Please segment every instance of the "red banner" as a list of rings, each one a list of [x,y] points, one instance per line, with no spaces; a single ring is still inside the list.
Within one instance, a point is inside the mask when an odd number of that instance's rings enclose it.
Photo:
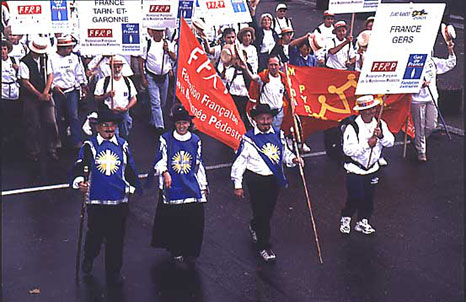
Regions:
[[[176,96],[190,113],[195,117],[193,121],[197,129],[222,142],[236,150],[238,148],[241,137],[245,132],[245,128],[234,102],[207,56],[205,52],[192,32],[186,21],[182,19],[180,38],[176,90]]]
[[[355,92],[359,76],[359,72],[337,70],[325,68],[307,67],[288,66],[288,72],[291,83],[291,94],[296,103],[295,112],[301,116],[301,121],[303,125],[304,137],[314,132],[337,126],[337,122],[350,115],[357,114],[353,109],[356,99]],[[411,94],[404,94],[402,95],[390,95],[385,98],[383,118],[387,123],[391,132],[396,133],[405,128],[406,120],[409,117]],[[287,132],[292,123],[291,119],[285,118],[282,128]],[[379,99],[383,100],[383,95],[375,95]],[[408,128],[408,134],[412,134],[409,126]]]

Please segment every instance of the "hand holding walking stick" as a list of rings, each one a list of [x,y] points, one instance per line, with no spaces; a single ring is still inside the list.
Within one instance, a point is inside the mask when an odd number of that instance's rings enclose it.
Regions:
[[[382,103],[381,102],[381,107],[378,118],[377,119],[377,124],[375,130],[374,128],[373,138],[376,134],[376,130],[379,129],[381,121],[381,118],[383,113],[385,100],[386,97],[384,97],[384,99]],[[368,162],[367,165],[367,169],[369,169],[371,160],[372,158],[373,151],[373,147],[372,145],[371,149]]]
[[[82,203],[80,215],[80,221],[78,237],[78,243],[76,259],[75,276],[76,282],[78,282],[79,278],[80,259],[81,249],[83,230],[84,218],[86,206],[86,194],[88,193],[83,193]],[[83,172],[84,179],[83,183],[87,186],[87,183],[89,179],[89,167],[84,165]]]
[[[296,136],[293,127],[290,128],[290,129],[293,139],[293,141],[297,156],[299,163],[299,167],[300,173],[302,180],[306,197],[307,203],[313,229],[316,244],[319,260],[321,264],[323,264],[323,260],[322,258],[320,245],[318,235],[315,221],[313,213],[311,204],[308,190],[303,167],[302,163],[302,159],[299,153],[298,145]]]

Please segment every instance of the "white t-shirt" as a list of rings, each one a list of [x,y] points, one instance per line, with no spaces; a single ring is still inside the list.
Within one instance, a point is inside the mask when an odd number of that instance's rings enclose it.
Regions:
[[[258,56],[256,47],[252,45],[247,46],[247,47],[242,44],[241,43],[242,49],[244,49],[246,51],[247,55],[247,63],[249,63],[251,65],[253,74],[256,74],[258,70]]]
[[[283,108],[283,99],[285,88],[281,80],[281,76],[275,77],[269,75],[270,82],[266,83],[259,82],[263,88],[262,92],[260,96],[260,103],[270,104],[268,105],[273,109],[279,109]]]
[[[288,27],[292,29],[293,29],[293,26],[290,18],[284,17],[280,19],[281,18],[274,17],[275,27],[273,28],[277,34],[279,34],[281,33],[283,28],[287,28]],[[272,24],[273,26],[273,23]]]
[[[333,55],[329,53],[327,55],[327,59],[326,66],[335,69],[343,70],[347,70],[346,63],[348,59],[348,47],[349,49],[349,58],[351,59],[356,56],[356,52],[353,47],[350,47],[351,43],[345,45],[342,49]],[[326,45],[327,51],[347,41],[344,39],[341,41],[336,38],[334,38]]]
[[[21,42],[18,43],[20,44],[12,44],[13,48],[11,52],[10,51],[9,56],[14,57],[18,63],[27,53],[27,47]]]
[[[49,60],[51,64],[53,74],[53,78],[52,87],[58,86],[62,88],[63,92],[70,91],[78,87],[82,84],[87,84],[87,79],[84,72],[84,69],[78,56],[72,53],[67,56],[62,56],[57,53],[51,54]]]
[[[226,87],[228,83],[229,87],[229,92],[231,95],[240,96],[248,96],[248,90],[246,87],[245,81],[244,80],[243,71],[239,70],[236,71],[236,77],[235,74],[235,67],[231,66],[230,66],[226,68],[225,75],[225,79],[221,79]],[[224,67],[222,65],[222,70],[219,69],[219,73],[223,71]]]
[[[142,58],[146,61],[146,66],[149,71],[155,74],[159,75],[163,75],[169,72],[172,68],[170,57],[166,52],[164,56],[163,46],[164,42],[163,39],[158,42],[152,39],[150,43],[151,43],[148,53],[147,48],[148,43],[144,46]],[[173,43],[167,40],[168,46],[169,51],[174,52],[174,47]],[[163,64],[163,70],[161,69]],[[164,61],[162,61],[162,56],[163,58]]]
[[[264,30],[264,35],[263,40],[260,51],[262,53],[270,53],[273,48],[275,45],[275,41],[273,35],[273,31],[271,30]]]
[[[121,77],[118,81],[116,80],[113,81],[113,89],[115,92],[115,96],[113,97],[114,107],[126,107],[129,103],[129,96],[128,98],[129,93],[128,88],[123,77]],[[108,87],[104,93],[104,86],[105,78],[102,78],[97,82],[95,90],[94,95],[98,96],[103,95],[111,90],[111,84],[109,81]],[[137,95],[137,92],[135,87],[130,78],[128,78],[130,84],[131,90],[131,98]],[[103,101],[111,109],[111,98],[108,98]]]
[[[97,55],[90,61],[88,65],[88,69],[92,71],[91,72],[95,73],[95,78],[98,80],[102,78],[104,78],[111,75],[111,68],[109,64],[110,58],[106,57],[102,59],[102,55]],[[125,57],[122,57],[126,60],[123,62],[122,75],[125,76],[131,76],[134,74],[130,66]]]
[[[7,99],[14,100],[18,99],[19,95],[19,85],[17,81],[16,71],[13,67],[13,63],[10,57],[8,57],[7,60],[2,60],[2,99]],[[17,60],[15,64],[18,64]]]

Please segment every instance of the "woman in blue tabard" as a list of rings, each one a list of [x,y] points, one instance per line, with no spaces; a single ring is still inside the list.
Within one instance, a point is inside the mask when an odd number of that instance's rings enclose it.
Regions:
[[[202,160],[201,139],[189,130],[191,125],[192,116],[181,106],[176,106],[173,111],[175,130],[161,135],[158,149],[153,167],[154,173],[149,174],[159,176],[159,201],[154,220],[151,246],[159,248],[166,248],[171,254],[175,261],[180,262],[187,260],[191,261],[199,256],[203,238],[204,224],[204,203],[206,202],[207,182],[205,170]]]

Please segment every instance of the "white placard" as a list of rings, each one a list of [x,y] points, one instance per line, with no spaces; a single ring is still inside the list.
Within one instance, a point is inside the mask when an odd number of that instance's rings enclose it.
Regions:
[[[235,23],[248,23],[252,21],[246,0],[198,0],[200,8],[201,13],[205,20],[206,24],[211,26],[228,24]],[[197,16],[197,7],[196,9],[196,18]]]
[[[77,1],[80,25],[81,53],[87,55],[110,54],[133,55],[138,55],[142,53],[141,23],[142,15],[141,7],[138,2],[125,0],[112,1],[106,0],[97,0],[93,1]]]
[[[10,18],[11,29],[13,34],[38,34],[61,33],[69,33],[71,29],[70,22],[70,1],[60,0],[45,0],[41,1],[9,1],[8,3],[11,15]]]
[[[418,93],[423,82],[425,64],[433,48],[445,7],[445,3],[431,4],[393,4],[380,4],[376,14],[374,25],[356,90],[356,94],[381,94]]]
[[[177,27],[177,23],[178,9],[179,2],[172,0],[144,0],[143,5],[143,21],[144,27],[161,28],[173,28]]]
[[[375,12],[378,6],[381,2],[381,0],[329,0],[329,11],[333,13],[339,14],[344,13],[369,12]]]

